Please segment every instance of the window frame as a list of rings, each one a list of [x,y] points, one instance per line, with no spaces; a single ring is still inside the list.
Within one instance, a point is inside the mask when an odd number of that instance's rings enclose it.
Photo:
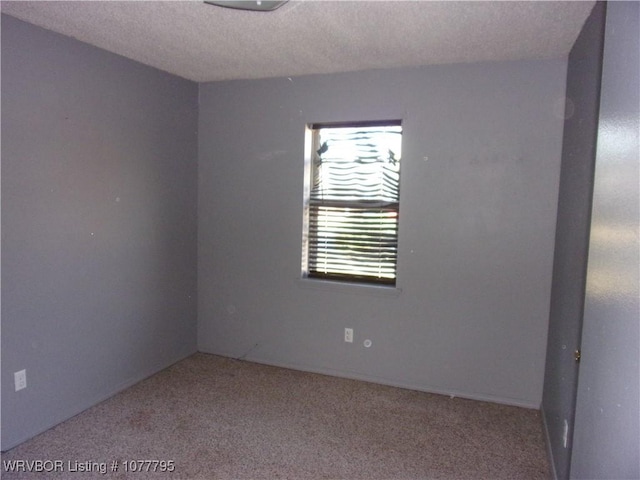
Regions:
[[[369,287],[381,287],[387,289],[396,289],[398,276],[399,236],[399,227],[401,166],[398,170],[398,175],[396,186],[398,192],[396,202],[387,202],[383,205],[372,202],[370,208],[374,210],[388,210],[395,213],[395,222],[394,241],[395,245],[393,271],[393,278],[360,274],[311,271],[310,266],[311,220],[313,179],[315,166],[314,159],[319,142],[320,130],[324,128],[364,128],[387,127],[400,127],[400,141],[402,146],[402,119],[388,120],[335,122],[310,123],[306,125],[304,141],[304,198],[302,248],[302,278],[337,284],[358,285]],[[327,204],[342,204],[344,209],[353,208],[363,208],[362,199],[356,207],[358,200],[346,201],[327,200]],[[400,163],[402,158],[402,153],[400,153]]]

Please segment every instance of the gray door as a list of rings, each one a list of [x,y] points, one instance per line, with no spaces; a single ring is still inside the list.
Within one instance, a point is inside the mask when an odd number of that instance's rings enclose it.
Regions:
[[[594,188],[582,340],[582,359],[580,365],[571,469],[571,478],[640,479],[640,404],[639,387],[640,331],[639,272],[640,266],[639,199],[640,57],[639,2],[609,2],[607,8]]]
[[[565,480],[569,478],[571,450],[579,364],[575,359],[575,352],[580,350],[585,292],[587,262],[597,138],[602,67],[602,52],[604,39],[605,3],[598,2],[586,22],[569,55],[566,92],[567,100],[563,136],[563,145],[559,191],[547,352],[542,406],[555,475],[559,479]]]

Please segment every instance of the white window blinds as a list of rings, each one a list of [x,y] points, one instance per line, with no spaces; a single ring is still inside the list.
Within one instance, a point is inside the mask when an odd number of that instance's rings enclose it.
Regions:
[[[398,244],[398,228],[401,144],[401,126],[399,121],[387,121],[337,125],[312,125],[312,151],[307,173],[310,177],[308,193],[305,204],[305,242],[303,254],[303,270],[308,277],[395,285]]]

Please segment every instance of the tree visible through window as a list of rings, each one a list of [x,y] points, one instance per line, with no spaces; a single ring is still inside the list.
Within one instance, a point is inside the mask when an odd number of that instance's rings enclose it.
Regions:
[[[303,237],[303,273],[306,277],[395,285],[398,244],[399,189],[402,127],[399,121],[386,121],[343,124],[314,124],[308,129],[305,192],[305,229]]]

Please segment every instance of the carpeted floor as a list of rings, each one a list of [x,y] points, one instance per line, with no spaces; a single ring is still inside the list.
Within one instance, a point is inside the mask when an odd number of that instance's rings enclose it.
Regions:
[[[2,455],[4,479],[42,478],[73,479],[97,478],[258,479],[550,479],[543,437],[539,411],[455,398],[243,362],[212,355],[196,354]],[[50,460],[46,466],[63,471],[44,473],[9,473],[6,467],[9,460]],[[136,460],[164,461],[168,463],[131,463]]]

